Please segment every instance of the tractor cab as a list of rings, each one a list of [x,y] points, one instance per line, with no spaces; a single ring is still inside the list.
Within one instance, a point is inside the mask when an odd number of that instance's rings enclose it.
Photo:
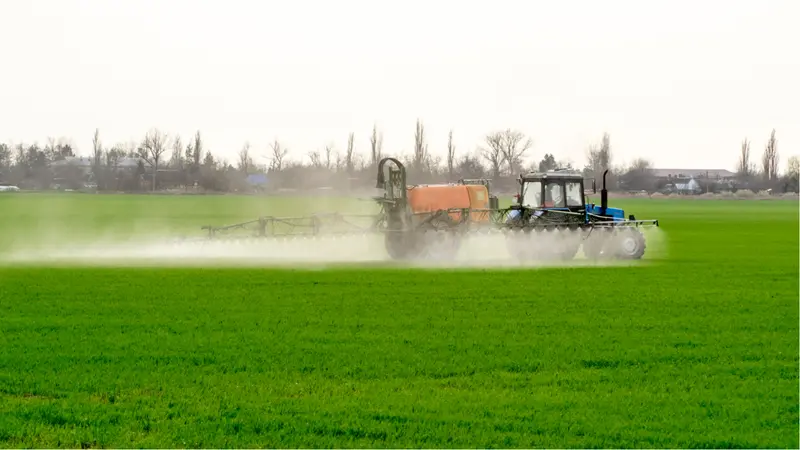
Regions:
[[[578,212],[585,211],[584,190],[584,180],[582,174],[568,171],[549,171],[547,172],[533,172],[519,176],[520,193],[516,195],[517,204],[525,208],[534,210],[551,209]]]
[[[535,172],[520,176],[520,194],[516,195],[518,208],[532,210],[534,216],[540,216],[550,211],[562,211],[576,213],[585,213],[588,221],[590,217],[600,218],[604,220],[625,221],[625,215],[622,209],[609,207],[606,186],[606,177],[608,170],[603,173],[603,185],[600,205],[585,203],[584,179],[581,173],[557,170],[546,172]],[[592,191],[596,192],[595,182],[592,180]],[[628,220],[635,220],[632,214]]]

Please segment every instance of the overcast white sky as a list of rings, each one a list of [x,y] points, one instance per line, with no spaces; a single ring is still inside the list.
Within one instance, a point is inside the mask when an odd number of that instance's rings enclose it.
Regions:
[[[198,128],[214,153],[232,161],[246,139],[262,155],[276,136],[299,158],[331,141],[341,150],[350,131],[356,132],[357,151],[367,154],[373,122],[384,132],[384,153],[398,154],[412,150],[415,119],[423,119],[432,152],[444,155],[448,129],[452,128],[458,150],[473,151],[489,130],[516,126],[534,138],[531,156],[539,160],[546,151],[582,165],[586,147],[609,131],[616,163],[644,155],[660,167],[734,169],[741,139],[750,137],[754,153],[760,153],[772,128],[776,128],[782,171],[789,155],[800,153],[800,0],[544,1],[533,0],[468,2],[461,1],[141,0],[1,0],[0,5],[0,140],[45,143],[47,136],[70,136],[82,154],[88,153],[96,126],[105,145],[139,139],[154,125],[187,141]]]

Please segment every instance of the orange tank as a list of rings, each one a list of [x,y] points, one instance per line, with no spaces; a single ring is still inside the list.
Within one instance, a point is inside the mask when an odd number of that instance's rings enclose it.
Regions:
[[[413,213],[434,212],[438,210],[456,208],[463,208],[484,209],[489,208],[489,196],[487,188],[483,185],[425,185],[408,188],[408,202]],[[488,222],[488,215],[484,212],[471,212],[472,220],[478,222]],[[460,220],[461,212],[451,212],[450,216],[455,220]]]

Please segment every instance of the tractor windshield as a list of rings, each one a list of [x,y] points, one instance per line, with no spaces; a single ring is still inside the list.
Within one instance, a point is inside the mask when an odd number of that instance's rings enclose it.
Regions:
[[[555,180],[548,183],[545,189],[544,207],[565,207],[564,197],[563,186],[560,181]]]
[[[567,207],[576,207],[583,206],[583,192],[582,187],[580,182],[574,181],[569,181],[565,183],[566,187]]]
[[[524,207],[537,208],[541,206],[541,197],[542,185],[540,181],[527,181],[523,183],[521,203]]]

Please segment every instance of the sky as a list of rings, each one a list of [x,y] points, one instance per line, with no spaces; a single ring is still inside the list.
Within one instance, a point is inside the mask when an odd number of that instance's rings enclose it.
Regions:
[[[70,137],[81,155],[90,153],[96,127],[105,146],[139,140],[154,126],[187,142],[198,129],[212,153],[231,162],[246,141],[258,163],[267,163],[268,145],[277,138],[296,160],[329,144],[343,151],[350,131],[355,133],[356,152],[367,155],[373,123],[384,133],[384,154],[400,155],[412,152],[416,119],[423,121],[431,154],[445,156],[448,131],[452,130],[457,152],[474,152],[489,132],[512,127],[533,138],[529,159],[538,161],[546,153],[582,166],[588,147],[610,133],[613,163],[624,164],[643,156],[660,168],[735,169],[741,140],[748,138],[757,159],[774,128],[783,170],[790,155],[800,155],[800,26],[800,3],[796,0],[549,1],[531,0],[476,2],[433,0],[376,1],[168,0],[3,0],[0,4],[0,54],[4,57],[0,79],[0,141],[44,144],[48,137]]]

